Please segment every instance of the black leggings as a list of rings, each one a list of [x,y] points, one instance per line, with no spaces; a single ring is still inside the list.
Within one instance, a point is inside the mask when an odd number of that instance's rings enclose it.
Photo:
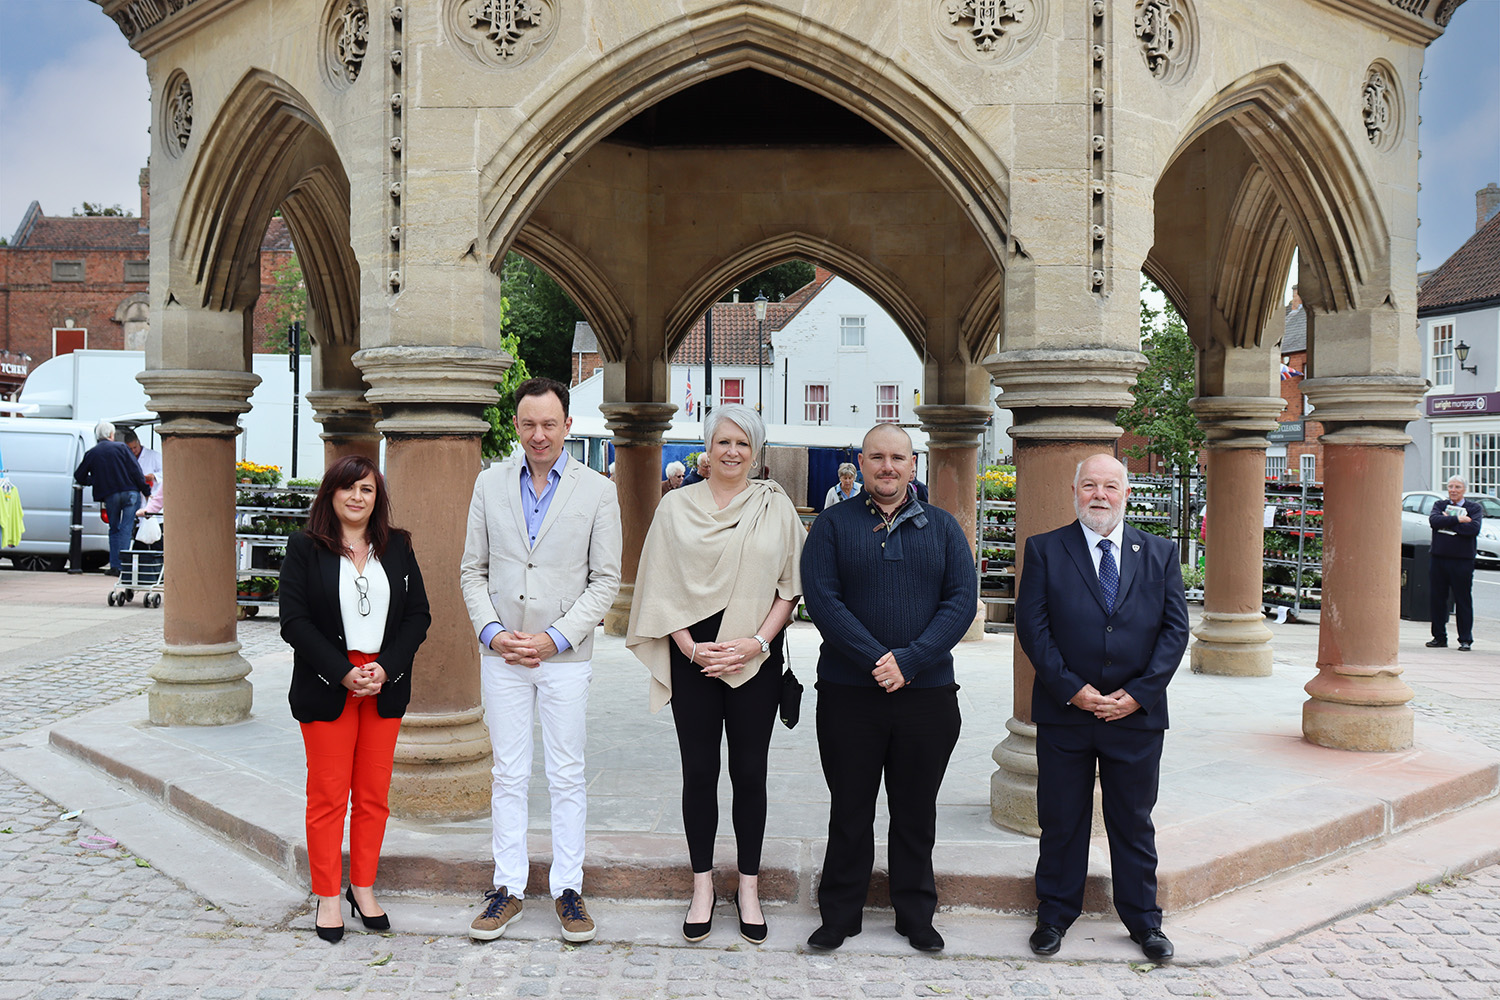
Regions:
[[[779,703],[784,656],[781,635],[773,640],[771,653],[752,678],[735,689],[719,679],[706,677],[670,642],[673,717],[678,737],[683,777],[682,809],[692,868],[695,873],[711,872],[718,819],[718,789],[721,739],[728,733],[729,768],[733,789],[732,818],[737,844],[738,870],[745,875],[758,875],[767,811],[766,777],[769,746]],[[696,642],[716,642],[722,611],[688,628]]]

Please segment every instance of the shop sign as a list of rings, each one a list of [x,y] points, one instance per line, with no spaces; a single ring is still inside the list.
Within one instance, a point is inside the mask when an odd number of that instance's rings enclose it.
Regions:
[[[1278,423],[1278,428],[1267,435],[1268,442],[1276,443],[1300,442],[1305,440],[1305,422],[1301,419],[1291,421],[1282,421]]]
[[[1429,417],[1478,415],[1500,413],[1500,392],[1471,395],[1430,396],[1426,400],[1426,413]]]

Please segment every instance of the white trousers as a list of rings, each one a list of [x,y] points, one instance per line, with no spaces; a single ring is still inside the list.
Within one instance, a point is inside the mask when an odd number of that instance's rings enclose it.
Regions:
[[[585,720],[592,661],[546,662],[534,669],[511,664],[497,656],[481,655],[481,684],[484,712],[493,747],[492,788],[492,846],[495,863],[494,887],[505,886],[512,895],[523,897],[530,872],[527,848],[529,781],[533,765],[534,717],[540,717],[545,768],[550,792],[553,859],[550,871],[550,893],[555,899],[568,889],[581,893],[586,821]]]

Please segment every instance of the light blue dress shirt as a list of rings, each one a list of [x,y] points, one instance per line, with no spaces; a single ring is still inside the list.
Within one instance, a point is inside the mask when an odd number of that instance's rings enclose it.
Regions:
[[[520,466],[520,489],[529,547],[534,547],[539,530],[544,521],[561,479],[561,474],[569,457],[564,449],[548,473],[546,485],[540,497],[536,494],[528,461],[523,461]],[[498,621],[488,625],[481,631],[479,639],[482,647],[486,652],[493,652],[490,645],[495,635],[508,629]],[[553,625],[544,630],[553,640],[559,653],[572,647],[570,642]]]

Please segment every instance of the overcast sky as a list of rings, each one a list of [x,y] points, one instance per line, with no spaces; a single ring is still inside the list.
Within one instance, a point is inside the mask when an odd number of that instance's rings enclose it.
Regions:
[[[50,215],[67,215],[87,200],[139,211],[138,173],[149,153],[149,90],[144,61],[128,45],[114,23],[90,0],[0,0],[0,236],[11,237],[33,199]],[[1423,271],[1438,266],[1474,232],[1474,191],[1500,178],[1500,0],[1468,0],[1457,11],[1446,33],[1428,50],[1420,100],[1421,144],[1418,247]]]

